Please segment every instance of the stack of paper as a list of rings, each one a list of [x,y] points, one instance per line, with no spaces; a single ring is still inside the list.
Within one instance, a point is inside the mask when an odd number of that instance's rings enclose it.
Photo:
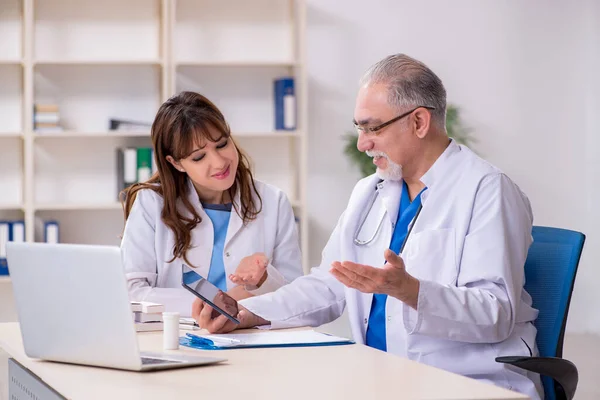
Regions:
[[[159,331],[163,330],[162,313],[165,310],[164,305],[156,303],[146,302],[138,302],[132,301],[131,305],[135,327],[137,332],[152,331]]]

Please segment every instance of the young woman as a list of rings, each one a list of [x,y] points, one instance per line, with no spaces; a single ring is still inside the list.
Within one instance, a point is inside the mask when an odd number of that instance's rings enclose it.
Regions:
[[[286,196],[281,190],[253,178],[247,158],[234,142],[228,125],[219,109],[204,96],[191,92],[183,92],[166,101],[159,109],[152,127],[152,141],[158,171],[149,181],[133,185],[124,191],[125,227],[121,246],[131,300],[163,303],[168,311],[179,311],[182,316],[190,316],[194,296],[181,287],[182,263],[195,268],[198,273],[236,299],[240,299],[276,290],[302,274],[301,256],[292,208]]]

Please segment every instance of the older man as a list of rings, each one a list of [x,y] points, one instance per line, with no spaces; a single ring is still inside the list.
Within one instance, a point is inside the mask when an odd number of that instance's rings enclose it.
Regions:
[[[360,343],[414,360],[521,392],[537,400],[543,393],[538,375],[495,362],[496,356],[536,354],[536,330],[533,323],[539,313],[531,307],[531,298],[524,288],[524,264],[531,241],[532,213],[528,199],[505,174],[447,136],[445,128],[446,92],[441,80],[424,64],[403,54],[386,57],[373,66],[363,78],[356,102],[354,122],[359,135],[358,148],[374,158],[378,173],[359,181],[324,251],[321,265],[305,276],[273,293],[241,301],[240,327],[269,324],[274,328],[308,325],[317,326],[338,318],[347,305],[354,339]],[[197,300],[192,313],[201,325],[214,333],[228,331],[237,327],[222,316],[211,320],[211,308]]]

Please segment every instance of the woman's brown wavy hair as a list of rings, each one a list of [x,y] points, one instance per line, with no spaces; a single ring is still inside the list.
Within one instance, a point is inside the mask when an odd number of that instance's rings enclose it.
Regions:
[[[219,141],[224,137],[232,140],[229,126],[220,110],[207,98],[197,93],[185,91],[170,98],[159,108],[151,129],[151,135],[157,171],[147,182],[136,183],[120,193],[126,221],[129,216],[138,191],[145,189],[153,190],[163,198],[164,203],[160,219],[174,232],[175,240],[171,262],[181,256],[188,265],[195,266],[187,258],[187,251],[191,245],[191,232],[202,220],[188,199],[187,173],[178,171],[167,159],[168,155],[177,160],[188,157],[194,149],[200,138],[213,142]],[[234,142],[239,157],[239,161],[234,183],[228,191],[236,213],[242,218],[244,224],[255,219],[262,209],[262,200],[257,191],[250,167],[250,161]],[[182,215],[177,208],[178,199],[192,217]],[[217,130],[222,137],[211,137],[211,130]],[[239,191],[240,206],[233,200]]]

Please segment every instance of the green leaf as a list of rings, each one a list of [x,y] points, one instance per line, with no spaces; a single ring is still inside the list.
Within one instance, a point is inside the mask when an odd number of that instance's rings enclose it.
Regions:
[[[344,152],[350,159],[352,163],[358,166],[362,176],[367,176],[372,174],[376,171],[376,167],[373,163],[373,159],[363,152],[359,151],[357,147],[358,135],[349,133],[345,135],[345,139],[346,143],[344,147]]]

